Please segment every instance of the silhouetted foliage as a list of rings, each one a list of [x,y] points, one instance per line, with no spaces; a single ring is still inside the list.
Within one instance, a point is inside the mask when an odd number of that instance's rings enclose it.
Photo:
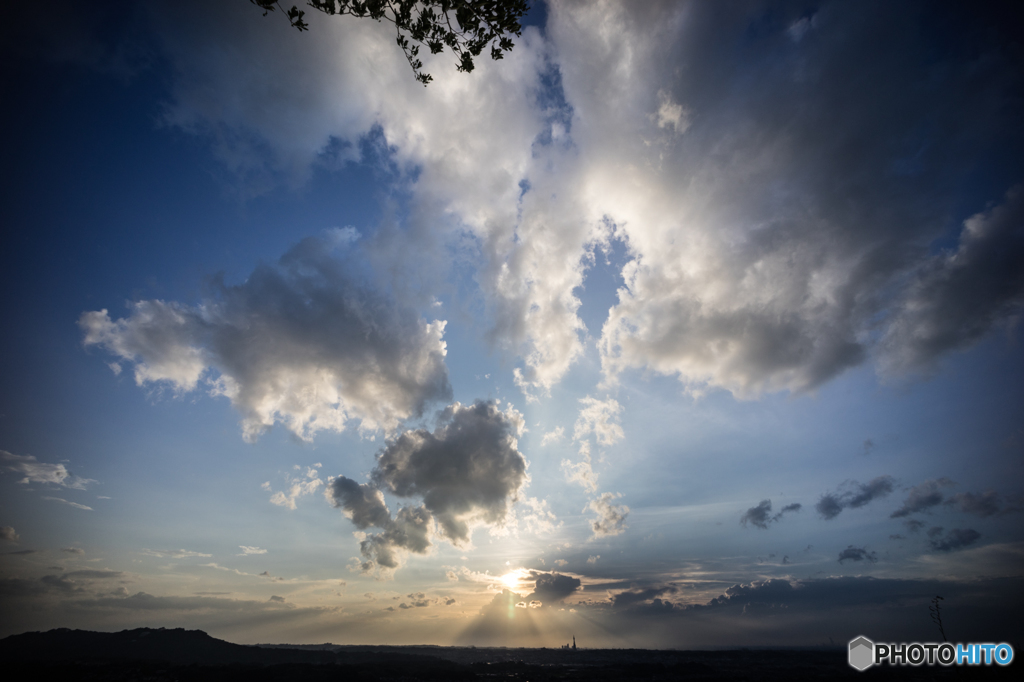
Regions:
[[[426,45],[432,54],[441,53],[446,45],[458,55],[457,71],[470,72],[474,69],[474,60],[489,46],[491,59],[500,60],[514,45],[509,35],[521,36],[520,18],[528,10],[528,0],[308,0],[308,6],[329,15],[346,15],[390,22],[395,26],[397,43],[403,50],[417,80],[426,86],[432,79],[431,75],[422,71],[422,62],[418,57],[421,45]],[[309,26],[304,19],[304,11],[293,5],[285,14],[291,25],[300,31],[308,30]],[[249,0],[264,10],[264,15],[281,7],[278,0]]]
[[[932,599],[932,606],[929,607],[930,616],[933,621],[938,627],[943,639],[943,642],[949,642],[945,634],[941,616],[939,601],[945,599],[941,596],[937,596]]]

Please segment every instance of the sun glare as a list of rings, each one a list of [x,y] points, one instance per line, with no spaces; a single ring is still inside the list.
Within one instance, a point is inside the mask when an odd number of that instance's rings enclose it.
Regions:
[[[500,581],[505,587],[511,591],[517,591],[523,588],[523,580],[528,576],[528,572],[524,569],[520,568],[509,572],[500,577]]]

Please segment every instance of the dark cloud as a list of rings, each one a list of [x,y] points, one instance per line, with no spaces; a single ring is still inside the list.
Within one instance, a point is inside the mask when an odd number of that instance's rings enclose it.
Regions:
[[[639,589],[632,589],[617,593],[612,598],[612,604],[614,608],[619,609],[634,608],[639,605],[654,605],[654,602],[659,602],[654,608],[664,608],[663,604],[668,603],[661,599],[664,595],[678,593],[678,587],[671,585],[664,585]]]
[[[918,512],[925,511],[943,503],[944,499],[942,488],[951,486],[955,483],[946,477],[938,479],[930,479],[912,488],[902,506],[891,514],[891,518],[902,518]]]
[[[859,548],[851,545],[839,553],[838,562],[842,563],[847,560],[858,562],[862,561],[866,561],[873,563],[877,561],[877,555],[874,551],[869,552],[864,548]]]
[[[973,544],[979,540],[981,536],[979,532],[973,529],[953,529],[944,535],[942,527],[934,527],[928,531],[931,547],[938,551],[947,552],[962,548]]]
[[[927,511],[941,505],[949,506],[961,512],[984,518],[1018,512],[1023,508],[1018,500],[1004,504],[995,491],[987,491],[983,493],[957,493],[946,497],[942,489],[953,486],[954,482],[946,477],[934,480],[929,480],[911,489],[902,507],[891,514],[891,518],[902,518],[918,512]],[[912,533],[918,530],[925,524],[911,519],[905,522]]]
[[[756,506],[748,509],[740,518],[740,523],[746,527],[748,523],[762,529],[767,529],[770,523],[779,521],[786,512],[799,511],[803,506],[799,503],[795,503],[784,506],[780,511],[773,515],[771,514],[772,508],[771,500],[767,499],[762,501]]]
[[[107,579],[120,578],[124,576],[124,572],[109,570],[76,570],[64,574],[65,578],[73,579],[77,578],[88,579]]]
[[[469,541],[469,521],[479,520],[491,526],[505,522],[510,500],[514,502],[526,480],[526,460],[517,448],[517,439],[523,428],[522,417],[516,411],[500,412],[495,403],[479,401],[472,406],[450,405],[442,414],[438,428],[432,433],[422,429],[406,432],[379,452],[372,478],[374,484],[400,497],[422,496],[425,508],[434,515],[444,536],[459,546]]]
[[[755,526],[766,530],[771,519],[770,515],[771,509],[771,501],[766,499],[754,507],[748,509],[740,520],[741,524],[745,526],[749,523]]]
[[[926,524],[920,520],[914,519],[908,519],[904,522],[904,526],[912,533],[916,533],[920,531]]]
[[[903,300],[893,317],[882,343],[883,350],[888,353],[887,364],[901,371],[930,371],[943,354],[969,345],[984,335],[1000,321],[1019,311],[1024,299],[1024,191],[1019,185],[1007,193],[1004,203],[977,214],[965,221],[957,247],[930,258],[919,266]]]
[[[526,597],[524,601],[538,601],[547,606],[560,602],[580,589],[582,584],[580,579],[555,572],[549,572],[531,571],[530,575],[535,581],[534,591]]]
[[[339,476],[331,481],[331,494],[335,506],[343,509],[346,515],[357,528],[364,529],[371,526],[385,528],[391,520],[390,513],[387,507],[382,494],[379,490],[368,484],[360,484],[343,476]]]
[[[831,493],[827,493],[822,495],[815,507],[816,511],[825,519],[832,519],[839,515],[844,508],[840,497]]]
[[[45,575],[40,578],[39,582],[47,587],[60,592],[70,593],[83,592],[84,588],[74,580],[64,576],[52,575]]]
[[[715,642],[728,641],[741,647],[765,642],[782,646],[822,642],[826,631],[837,641],[847,641],[866,631],[877,632],[878,640],[930,641],[937,635],[927,610],[936,593],[945,596],[944,607],[956,610],[959,628],[996,641],[1014,641],[1024,630],[1015,614],[1024,606],[1024,582],[1021,578],[903,579],[852,576],[801,580],[771,579],[735,584],[723,589],[721,595],[700,603],[679,603],[684,591],[673,593],[669,584],[657,584],[626,588],[619,601],[583,602],[573,605],[580,613],[553,622],[562,627],[579,627],[577,618],[581,616],[594,625],[628,633],[634,641],[665,648],[687,643],[701,647],[715,646]],[[499,594],[459,640],[468,643],[499,643],[504,636],[530,636],[529,609],[513,608],[524,599],[512,593]],[[547,615],[557,618],[562,612],[556,610]]]
[[[281,603],[285,603],[286,599],[283,597],[276,595],[272,595],[269,599],[268,601],[272,602]]]
[[[1004,505],[994,490],[979,494],[967,492],[954,494],[947,499],[944,504],[951,506],[962,512],[985,518],[996,515],[1001,515],[1021,511],[1021,506],[1019,502]]]
[[[834,518],[847,508],[858,508],[866,505],[874,500],[887,495],[892,492],[895,482],[891,476],[886,475],[875,478],[865,484],[854,481],[848,481],[840,486],[840,491],[823,494],[815,506],[816,510],[822,518],[829,520]]]
[[[411,600],[411,606],[417,608],[427,607],[433,602],[427,598],[425,594],[421,592],[417,593],[411,593],[406,596]]]
[[[502,413],[495,403],[479,401],[470,407],[455,403],[440,414],[438,427],[432,432],[422,429],[406,431],[380,451],[369,483],[359,484],[343,476],[333,479],[329,492],[335,506],[341,508],[359,529],[379,527],[384,530],[361,541],[364,571],[393,570],[401,564],[401,552],[425,553],[430,547],[436,524],[440,536],[460,547],[469,542],[472,523],[499,527],[505,522],[510,508],[528,479],[526,472],[527,462],[517,448],[517,439],[524,427],[521,415],[510,407]],[[402,497],[422,497],[423,505],[416,507],[403,507],[393,520],[380,490]]]
[[[109,610],[110,609],[148,612],[157,611],[194,611],[207,610],[244,612],[259,611],[266,607],[288,606],[280,602],[284,598],[270,599],[264,602],[230,599],[202,596],[155,596],[142,591],[126,597],[104,597],[88,600],[81,600],[75,603],[80,608]]]
[[[376,290],[356,282],[352,275],[360,269],[348,249],[356,234],[350,229],[300,241],[274,265],[260,265],[241,285],[216,284],[214,295],[195,306],[157,300],[135,301],[127,318],[112,320],[106,310],[83,313],[79,320],[86,346],[102,346],[122,362],[133,364],[136,384],[165,383],[179,392],[192,391],[203,381],[212,394],[227,396],[243,416],[243,434],[250,442],[278,421],[304,440],[323,429],[342,431],[350,420],[357,420],[362,430],[395,429],[402,420],[422,413],[429,401],[450,399],[451,393],[445,362],[444,321],[427,323],[410,310]]]

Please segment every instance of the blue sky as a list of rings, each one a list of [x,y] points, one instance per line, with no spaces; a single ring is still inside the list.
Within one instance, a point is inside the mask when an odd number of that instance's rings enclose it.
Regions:
[[[344,17],[310,16],[305,34],[239,0],[216,4],[159,2],[86,10],[71,2],[50,20],[5,29],[2,292],[0,439],[1,635],[48,628],[192,627],[234,641],[559,645],[575,635],[588,646],[683,647],[838,644],[861,634],[878,639],[935,640],[926,606],[936,593],[946,597],[947,632],[960,642],[1019,637],[1024,377],[1019,321],[1024,293],[1024,180],[1019,23],[1012,11],[940,4],[556,2],[534,8],[507,58],[457,74],[449,52],[424,60],[435,82],[419,86],[385,26]]]

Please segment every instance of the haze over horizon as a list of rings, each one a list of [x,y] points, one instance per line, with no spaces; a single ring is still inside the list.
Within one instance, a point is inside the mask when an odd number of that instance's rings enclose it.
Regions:
[[[1011,4],[788,2],[535,2],[510,53],[458,74],[450,51],[424,57],[431,84],[417,83],[388,25],[307,11],[307,33],[248,2],[160,1],[21,8],[1,31],[4,59],[4,147],[0,435],[0,637],[31,630],[184,627],[234,642],[547,646],[683,648],[844,644],[859,634],[880,641],[937,641],[927,605],[940,594],[950,641],[1009,641],[1024,634],[1017,615],[1024,606],[1024,363],[1019,326],[1024,296],[1024,63],[1020,16]]]

